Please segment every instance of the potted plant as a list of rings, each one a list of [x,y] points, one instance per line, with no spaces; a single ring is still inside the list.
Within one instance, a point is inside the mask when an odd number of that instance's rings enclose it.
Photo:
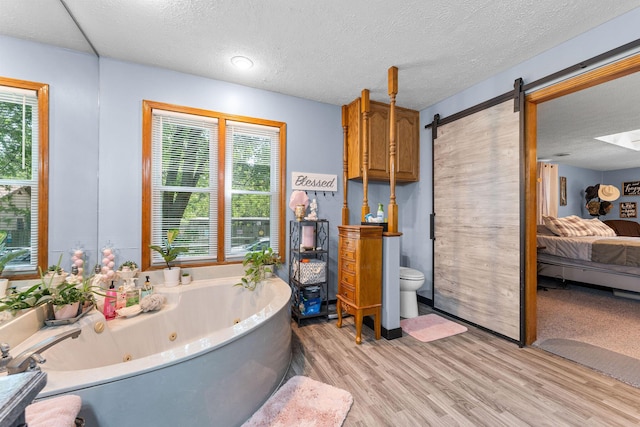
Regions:
[[[119,266],[118,270],[121,271],[137,271],[138,267],[137,263],[134,261],[125,261]]]
[[[270,277],[277,266],[281,265],[280,259],[277,253],[275,253],[271,247],[265,249],[260,251],[247,252],[243,261],[243,265],[245,268],[245,274],[242,278],[241,281],[234,286],[242,286],[250,290],[255,290],[256,286],[266,277]]]
[[[189,273],[185,272],[183,272],[181,278],[181,283],[184,285],[186,285],[190,283],[191,281],[191,276]]]
[[[18,291],[12,292],[0,299],[0,312],[10,310],[14,315],[18,312],[22,310],[33,308],[46,303],[49,299],[45,294],[41,288],[41,283],[38,283],[22,291]]]
[[[136,262],[132,261],[124,261],[119,267],[117,273],[118,278],[124,280],[127,286],[131,287],[135,287],[135,279],[134,279],[138,272],[138,266]]]
[[[92,295],[77,287],[79,285],[64,282],[53,288],[48,288],[49,294],[51,298],[47,301],[52,307],[53,311],[53,315],[56,320],[69,319],[78,316],[84,308],[84,304]]]
[[[55,265],[51,265],[48,267],[46,275],[43,278],[43,284],[46,278],[48,281],[48,286],[57,286],[61,284],[65,281],[67,275],[64,270],[60,267],[60,263]]]
[[[275,269],[281,265],[280,257],[278,253],[274,252],[272,248],[268,246],[262,253],[262,260],[261,260],[263,267],[262,267],[265,278],[272,277],[275,272]]]
[[[57,264],[50,266],[46,274],[44,274],[40,271],[41,280],[40,287],[42,296],[38,302],[38,306],[45,303],[49,305],[48,318],[57,320],[68,319],[76,317],[82,313],[84,309],[95,304],[95,299],[91,287],[92,278],[64,275],[64,271],[60,267],[60,263],[62,259],[62,254]],[[59,277],[63,277],[61,282]]]
[[[149,248],[159,253],[165,262],[167,266],[164,271],[165,286],[175,286],[179,284],[180,272],[180,267],[172,267],[171,262],[175,260],[180,254],[188,252],[188,248],[173,246],[173,244],[179,233],[179,229],[169,229],[167,232],[167,236],[164,240],[164,244],[162,246],[154,245],[150,245]]]

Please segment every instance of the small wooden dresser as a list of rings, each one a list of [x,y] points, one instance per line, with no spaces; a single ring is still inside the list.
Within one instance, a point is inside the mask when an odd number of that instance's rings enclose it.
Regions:
[[[383,228],[379,226],[369,226],[353,225],[351,226],[338,226],[339,234],[338,289],[336,309],[338,315],[337,328],[342,327],[342,310],[355,316],[356,338],[356,343],[360,345],[363,318],[366,314],[375,316],[374,323],[375,338],[380,340],[381,330],[382,276],[382,234]]]

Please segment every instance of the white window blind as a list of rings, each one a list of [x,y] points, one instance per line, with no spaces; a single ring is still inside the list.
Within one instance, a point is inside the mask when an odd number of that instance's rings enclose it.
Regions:
[[[168,229],[179,229],[180,233],[174,245],[188,248],[189,252],[181,254],[178,260],[217,259],[217,218],[218,140],[217,119],[206,117],[160,110],[153,110],[152,131],[152,192],[151,245],[163,245]],[[160,264],[164,262],[158,253],[152,251],[152,264]]]
[[[0,231],[5,239],[5,251],[23,250],[24,255],[15,259],[5,267],[5,271],[35,271],[37,267],[38,251],[38,200],[39,190],[38,185],[39,145],[39,115],[37,91],[28,90],[0,85]]]
[[[270,246],[275,252],[279,252],[278,242],[280,218],[282,214],[279,210],[280,145],[279,128],[239,122],[226,121],[225,178],[225,251],[229,259],[242,258],[246,252],[265,249]]]

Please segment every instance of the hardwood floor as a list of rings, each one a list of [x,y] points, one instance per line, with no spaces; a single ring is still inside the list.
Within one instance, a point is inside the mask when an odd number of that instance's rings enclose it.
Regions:
[[[375,341],[371,328],[363,327],[361,345],[356,345],[353,317],[343,318],[343,328],[337,329],[335,320],[308,319],[299,326],[293,321],[293,360],[287,376],[302,375],[351,391],[355,401],[343,426],[555,426],[621,426],[640,425],[640,390],[572,362],[535,348],[524,348],[468,325],[468,332],[429,343],[423,343],[406,334],[400,339]],[[431,312],[430,308],[420,304],[421,315]]]

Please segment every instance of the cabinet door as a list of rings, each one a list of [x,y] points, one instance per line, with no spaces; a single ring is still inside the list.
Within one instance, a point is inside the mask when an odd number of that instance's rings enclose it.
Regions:
[[[369,178],[373,180],[389,180],[389,107],[384,104],[370,102],[369,127],[369,144],[368,148],[369,158],[369,169],[368,167]]]
[[[412,110],[396,107],[396,182],[414,182],[419,180],[419,112]],[[388,181],[390,177],[390,171],[389,167],[390,153],[389,145],[390,137],[389,121],[390,111],[389,105],[375,102],[371,102],[369,125],[369,179],[379,181]]]
[[[359,97],[347,106],[347,116],[346,118],[348,127],[347,140],[347,149],[348,179],[362,179],[362,163],[361,134],[362,134],[361,103]]]
[[[419,181],[419,113],[416,111],[397,108],[396,113],[396,179],[399,181]]]

